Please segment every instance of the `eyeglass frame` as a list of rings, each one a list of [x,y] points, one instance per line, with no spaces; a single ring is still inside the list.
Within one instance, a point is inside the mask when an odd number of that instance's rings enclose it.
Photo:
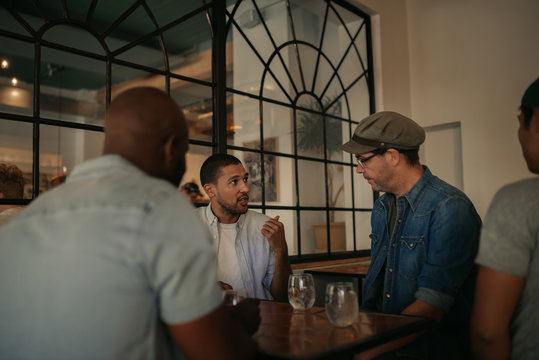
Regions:
[[[365,163],[372,158],[377,155],[381,155],[385,153],[385,152],[390,149],[375,149],[372,155],[366,157],[361,159],[356,154],[356,161],[359,166],[361,166],[361,168],[366,169]]]

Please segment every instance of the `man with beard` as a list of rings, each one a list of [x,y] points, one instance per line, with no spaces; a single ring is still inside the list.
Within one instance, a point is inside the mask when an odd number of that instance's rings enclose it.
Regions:
[[[247,321],[243,326],[232,317],[238,309],[224,306],[221,290],[217,284],[215,258],[209,233],[185,197],[177,189],[185,169],[185,154],[188,148],[187,124],[181,110],[168,95],[155,88],[143,87],[126,90],[112,101],[105,120],[104,155],[77,165],[63,185],[41,195],[0,230],[0,359],[170,359],[180,351],[187,359],[241,359],[254,357],[256,345],[247,333],[256,331],[258,308],[236,318]],[[245,301],[241,305],[254,305],[257,301]]]
[[[434,176],[427,167],[420,165],[418,151],[425,138],[425,130],[412,120],[398,113],[386,111],[374,114],[362,120],[358,125],[351,140],[341,147],[345,151],[354,154],[357,160],[357,173],[364,176],[374,191],[385,192],[376,201],[373,207],[371,219],[371,262],[365,281],[362,307],[367,310],[393,314],[403,314],[429,317],[440,323],[432,334],[431,349],[426,339],[421,339],[394,355],[434,359],[467,359],[471,354],[467,335],[473,291],[474,270],[474,259],[477,252],[481,221],[472,203],[463,192]]]
[[[235,289],[250,297],[268,299],[268,293],[277,301],[287,301],[287,282],[291,271],[284,231],[284,225],[279,221],[279,216],[272,218],[257,212],[248,210],[249,190],[249,175],[238,158],[227,154],[216,154],[209,157],[203,164],[200,171],[200,181],[211,201],[207,207],[196,209],[203,220],[208,224],[214,239],[214,247],[218,256],[218,280],[224,289]]]

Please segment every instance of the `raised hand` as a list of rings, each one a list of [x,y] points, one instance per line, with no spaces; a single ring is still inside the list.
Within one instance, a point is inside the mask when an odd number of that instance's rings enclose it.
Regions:
[[[275,216],[274,218],[268,220],[263,226],[261,230],[262,235],[267,239],[271,247],[276,254],[285,252],[288,253],[287,247],[284,230],[284,224],[279,221],[279,216]]]

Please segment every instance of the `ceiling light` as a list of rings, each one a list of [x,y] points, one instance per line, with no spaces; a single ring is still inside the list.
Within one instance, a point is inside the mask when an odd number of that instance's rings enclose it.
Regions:
[[[9,65],[8,61],[4,59],[5,60],[2,60],[1,64],[1,68],[3,69],[7,69]]]
[[[15,77],[14,76],[11,80],[11,85],[13,86],[17,86],[18,82],[18,79]]]

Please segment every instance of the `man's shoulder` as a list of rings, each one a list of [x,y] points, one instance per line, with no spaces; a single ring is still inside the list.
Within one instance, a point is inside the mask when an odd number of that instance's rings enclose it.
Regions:
[[[505,213],[510,212],[514,214],[519,213],[525,213],[536,212],[539,208],[539,177],[526,179],[504,185],[496,194],[489,208],[489,212],[496,211],[496,212],[500,211]]]
[[[425,189],[425,194],[424,199],[433,203],[437,203],[437,204],[449,201],[454,201],[464,203],[473,207],[473,203],[465,193],[461,190],[455,186],[450,184],[443,180],[433,175]]]
[[[442,207],[451,211],[462,211],[465,213],[473,214],[473,216],[477,222],[481,222],[479,216],[472,202],[469,198],[463,191],[441,179],[435,176],[432,176],[426,186],[417,206],[417,210],[421,213],[440,210]]]
[[[517,197],[532,198],[537,195],[539,195],[539,177],[534,177],[510,183],[505,185],[498,191],[497,196],[509,197]]]

